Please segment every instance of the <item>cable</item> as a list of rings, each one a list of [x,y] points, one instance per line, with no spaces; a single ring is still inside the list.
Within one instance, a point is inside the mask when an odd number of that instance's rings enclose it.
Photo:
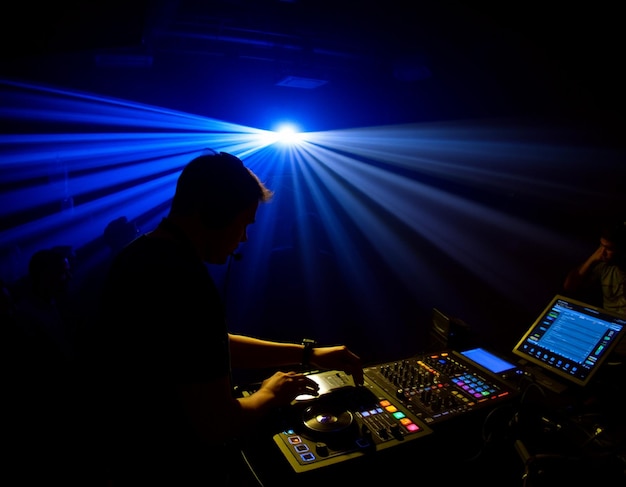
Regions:
[[[477,461],[494,442],[506,439],[508,433],[508,429],[501,427],[504,425],[510,425],[512,420],[510,419],[514,413],[514,411],[510,405],[505,405],[492,409],[485,417],[481,426],[481,434],[482,444],[476,453],[464,461],[471,462]],[[503,434],[499,437],[495,434],[499,432]],[[497,422],[502,420],[502,423]]]
[[[542,461],[544,465],[551,465],[553,468],[557,461],[563,463],[575,461],[575,458],[557,454],[538,454],[528,456],[525,460],[522,458],[524,465],[524,473],[522,474],[523,486],[527,485],[529,480],[536,480],[536,477],[540,477],[543,475],[545,466],[542,468]],[[551,463],[546,463],[545,461],[549,461]],[[518,448],[518,453],[521,453]]]
[[[259,487],[265,487],[255,470],[251,463],[247,457],[243,449],[240,449],[239,451],[244,462],[248,468],[249,471],[254,478],[255,482],[258,486]]]
[[[527,396],[532,389],[534,389],[538,390],[541,394],[541,398],[544,399],[546,398],[546,394],[545,390],[536,382],[532,381],[527,384],[522,393],[520,399],[520,405],[524,405],[523,404],[527,398]]]

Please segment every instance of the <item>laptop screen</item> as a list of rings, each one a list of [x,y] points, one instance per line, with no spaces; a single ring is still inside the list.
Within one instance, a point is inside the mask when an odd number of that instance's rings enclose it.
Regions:
[[[556,295],[512,350],[514,354],[564,379],[569,383],[581,386],[586,386],[606,360],[610,353],[626,333],[626,319],[602,309],[561,295]]]

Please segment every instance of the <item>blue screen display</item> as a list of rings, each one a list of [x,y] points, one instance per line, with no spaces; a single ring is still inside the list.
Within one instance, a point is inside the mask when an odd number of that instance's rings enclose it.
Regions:
[[[515,368],[517,366],[505,360],[482,348],[473,349],[461,352],[462,355],[492,372],[498,374]]]
[[[626,319],[612,314],[605,310],[562,296],[557,295],[514,348],[513,353],[579,385],[586,385],[624,334],[626,330]]]

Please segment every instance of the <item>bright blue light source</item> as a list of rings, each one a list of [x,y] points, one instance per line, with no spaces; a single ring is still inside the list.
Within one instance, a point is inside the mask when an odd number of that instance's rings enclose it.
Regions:
[[[278,143],[289,145],[298,143],[301,139],[301,136],[298,131],[296,126],[289,124],[283,124],[274,132],[275,142],[280,142]]]

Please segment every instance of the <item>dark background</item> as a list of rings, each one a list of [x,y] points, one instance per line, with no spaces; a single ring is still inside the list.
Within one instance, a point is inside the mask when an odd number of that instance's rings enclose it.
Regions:
[[[528,1],[518,4],[479,2],[472,6],[456,1],[410,3],[391,1],[338,2],[302,0],[168,0],[124,2],[117,0],[85,3],[62,0],[41,5],[21,1],[3,15],[2,69],[4,73],[133,100],[263,128],[286,106],[299,115],[310,114],[308,130],[505,115],[548,116],[581,121],[610,130],[623,121],[623,70],[619,67],[623,45],[617,9],[608,2],[580,5]],[[324,80],[328,83],[314,90],[276,86],[287,75]]]
[[[215,270],[220,278],[227,271],[231,279],[227,297],[239,330],[293,339],[309,334],[349,343],[368,360],[379,360],[421,350],[429,332],[431,307],[437,306],[467,321],[482,337],[506,350],[559,289],[563,274],[596,246],[598,220],[623,210],[626,190],[623,157],[624,102],[623,43],[619,10],[610,2],[554,5],[543,2],[465,4],[459,1],[427,2],[366,1],[354,2],[254,0],[166,0],[151,2],[96,1],[87,3],[66,0],[41,4],[20,2],[2,16],[0,76],[151,105],[269,130],[278,117],[297,119],[305,131],[327,131],[357,127],[512,119],[533,131],[533,144],[590,151],[572,173],[567,160],[559,167],[530,167],[523,171],[529,180],[559,188],[559,179],[589,197],[583,202],[537,193],[523,196],[497,191],[487,195],[465,180],[445,186],[451,193],[561,233],[573,243],[559,255],[512,240],[503,240],[499,254],[527,265],[538,278],[538,282],[517,282],[513,272],[509,278],[521,291],[515,300],[452,260],[432,242],[414,236],[398,226],[397,233],[450,285],[438,287],[416,275],[416,288],[409,288],[379,258],[366,237],[377,229],[363,229],[339,214],[365,269],[375,275],[371,294],[333,305],[334,317],[325,329],[276,323],[269,317],[259,326],[256,304],[243,305],[237,291],[248,289],[244,269]],[[311,89],[280,85],[288,77],[322,80],[322,86]],[[11,120],[10,115],[2,117],[7,131],[32,134],[38,127]],[[489,243],[501,237],[496,223],[478,237]],[[270,295],[290,316],[289,299],[282,295]],[[295,217],[277,205],[271,218]],[[449,214],[445,223],[463,228],[463,222]],[[288,264],[272,264],[274,279]],[[259,281],[258,288],[270,290],[269,282]],[[613,151],[610,160],[602,158],[606,149]],[[468,244],[469,238],[454,243],[461,248]],[[441,187],[441,181],[432,178],[428,183]],[[526,131],[520,130],[519,141],[523,144]]]

